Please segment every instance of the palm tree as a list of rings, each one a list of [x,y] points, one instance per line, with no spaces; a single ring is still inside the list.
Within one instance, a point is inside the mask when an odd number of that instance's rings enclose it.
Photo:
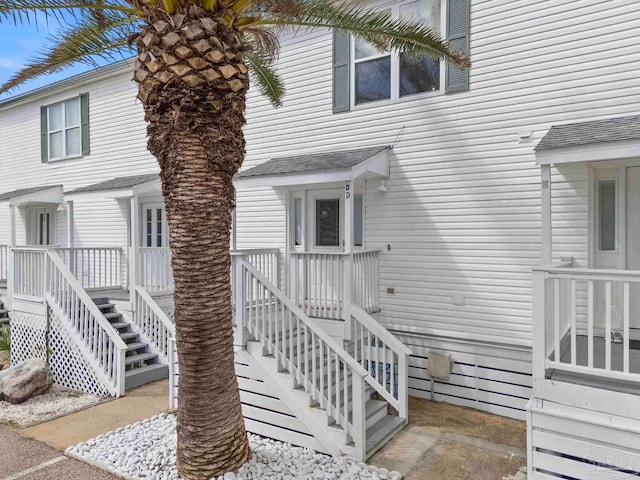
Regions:
[[[245,145],[243,134],[246,95],[250,76],[275,106],[279,106],[285,89],[272,66],[278,52],[278,34],[286,27],[344,29],[382,49],[397,49],[414,56],[427,55],[465,66],[469,59],[442,41],[437,33],[418,21],[393,19],[388,12],[375,12],[360,6],[321,0],[0,0],[0,21],[35,22],[37,14],[55,17],[67,26],[53,35],[47,47],[0,88],[3,93],[30,79],[80,63],[95,65],[96,59],[115,59],[128,49],[137,50],[134,76],[148,126],[148,147],[159,163],[169,226],[175,284],[175,311],[179,366],[178,452],[177,467],[183,479],[204,479],[239,468],[250,456],[234,369],[229,241],[234,192],[232,179],[244,160]]]

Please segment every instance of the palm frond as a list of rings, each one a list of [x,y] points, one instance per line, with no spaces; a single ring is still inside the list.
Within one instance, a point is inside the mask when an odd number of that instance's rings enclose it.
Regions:
[[[118,56],[122,57],[123,51],[130,49],[128,41],[131,36],[139,31],[136,27],[139,18],[117,11],[105,11],[103,16],[98,20],[93,16],[87,16],[76,23],[49,37],[49,43],[40,54],[28,61],[26,66],[19,71],[0,87],[0,93],[6,92],[27,81],[43,75],[58,72],[74,64],[86,64],[94,67],[98,66],[97,59],[116,60]]]
[[[258,20],[247,26],[254,28],[268,25],[305,27],[309,29],[326,28],[345,30],[385,50],[396,49],[412,56],[425,55],[446,60],[465,67],[471,64],[465,54],[457,50],[442,39],[437,31],[414,19],[399,19],[394,17],[387,11],[376,11],[366,7],[344,3],[337,4],[330,0],[307,0],[301,3],[302,11],[300,15],[290,15],[269,10]]]
[[[250,52],[245,57],[246,62],[254,79],[257,83],[261,94],[268,98],[275,108],[281,106],[284,93],[284,86],[280,78],[267,58],[259,52]]]
[[[46,21],[49,17],[54,17],[65,22],[65,15],[71,17],[75,20],[85,12],[116,11],[123,13],[136,14],[137,10],[126,3],[125,0],[109,0],[105,2],[98,2],[90,0],[0,0],[0,22],[4,19],[11,19],[15,24],[22,23],[37,23],[38,14],[44,15]]]
[[[253,28],[249,27],[242,32],[247,35],[252,47],[253,51],[258,52],[263,56],[268,63],[274,62],[280,48],[279,37],[273,28],[266,27],[258,28]]]

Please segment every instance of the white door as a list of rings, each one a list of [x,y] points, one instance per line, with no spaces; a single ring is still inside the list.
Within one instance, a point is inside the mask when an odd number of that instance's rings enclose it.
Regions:
[[[30,244],[34,245],[43,246],[49,246],[55,244],[54,215],[54,210],[51,208],[34,208],[32,211],[32,223]]]
[[[309,241],[306,248],[311,251],[317,250],[326,251],[342,251],[344,246],[344,192],[340,189],[326,189],[322,190],[309,190],[307,193],[307,237]]]
[[[159,203],[143,203],[141,215],[141,246],[139,258],[140,266],[140,281],[149,291],[162,291],[168,289],[172,284],[171,256],[168,247],[168,230],[164,205]]]
[[[162,203],[142,203],[142,223],[141,221],[142,230],[141,235],[142,247],[168,247],[168,233],[165,210]]]
[[[626,268],[629,270],[636,270],[640,271],[640,166],[626,168]],[[630,283],[630,324],[631,328],[640,328],[640,284],[636,283]]]

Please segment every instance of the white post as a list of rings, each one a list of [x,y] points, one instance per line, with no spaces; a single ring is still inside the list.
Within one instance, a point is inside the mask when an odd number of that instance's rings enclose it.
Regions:
[[[552,258],[552,246],[551,207],[551,173],[550,175],[551,165],[541,165],[541,232],[542,264],[547,265],[551,264]]]
[[[7,266],[7,308],[12,311],[15,272],[14,271],[15,260],[14,258],[15,254],[14,249],[16,245],[16,218],[15,205],[10,205],[10,220],[9,224],[10,232],[10,243],[8,251]]]
[[[67,201],[67,237],[68,245],[71,249],[75,246],[74,225],[75,221],[74,216],[74,205],[73,201]]]
[[[399,409],[398,413],[400,418],[408,420],[408,371],[409,355],[402,353],[398,353],[398,393]]]
[[[345,253],[344,274],[344,284],[343,317],[345,321],[345,340],[351,340],[351,313],[352,291],[353,249],[353,245],[355,201],[355,182],[351,180],[345,183],[345,214],[344,212],[345,224],[344,228],[345,234],[345,242],[344,249]]]
[[[242,257],[237,257],[234,266],[234,284],[233,289],[235,309],[234,315],[235,319],[236,329],[234,336],[234,344],[246,349],[246,335],[247,331],[245,327],[245,320],[246,306],[245,302],[246,296],[244,278],[244,270],[242,264]]]
[[[353,404],[352,408],[353,434],[353,438],[355,446],[355,459],[362,462],[366,461],[366,440],[365,397],[365,379],[354,373],[353,376]]]
[[[232,209],[232,216],[231,239],[231,251],[235,251],[237,248],[237,220],[236,216],[237,206],[237,196],[234,191],[234,205]]]
[[[546,296],[546,272],[542,270],[533,270],[533,308],[532,312],[533,326],[532,351],[532,370],[534,382],[539,379],[544,381],[546,366],[546,314],[547,310],[546,305],[547,301]]]
[[[135,294],[135,286],[137,285],[138,277],[138,249],[140,245],[140,218],[139,197],[135,195],[130,198],[130,224],[129,255],[129,286],[132,309],[135,313],[135,304],[134,300]]]

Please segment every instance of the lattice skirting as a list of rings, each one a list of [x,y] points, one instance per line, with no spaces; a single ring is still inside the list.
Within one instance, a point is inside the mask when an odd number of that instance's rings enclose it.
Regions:
[[[72,389],[100,396],[110,396],[109,392],[95,374],[92,367],[81,354],[80,348],[65,328],[61,319],[49,308],[50,327],[49,332],[49,343],[50,349],[49,364],[56,383]]]
[[[46,360],[47,354],[46,340],[47,328],[47,322],[45,316],[20,313],[12,314],[10,321],[11,335],[11,357],[12,365],[33,358],[41,358]]]

